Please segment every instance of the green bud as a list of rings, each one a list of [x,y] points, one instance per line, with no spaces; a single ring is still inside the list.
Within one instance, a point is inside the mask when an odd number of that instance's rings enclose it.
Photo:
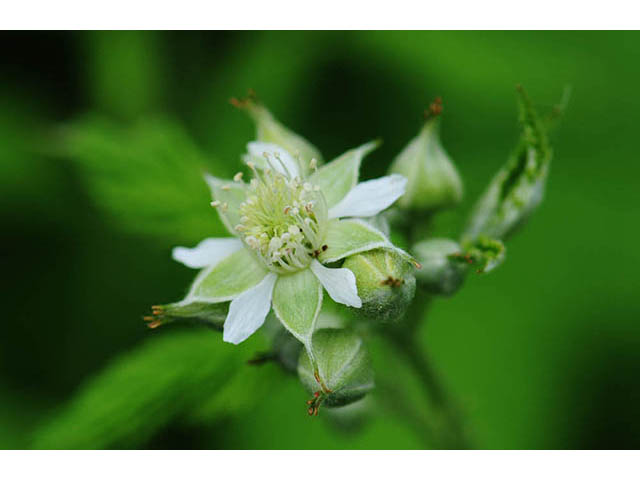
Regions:
[[[314,397],[308,401],[310,415],[317,414],[320,405],[325,404],[330,407],[344,406],[353,403],[362,398],[374,388],[373,372],[369,356],[360,337],[351,330],[339,329],[319,329],[313,334],[312,348],[313,362],[306,350],[302,351],[298,365],[298,376],[305,387]]]
[[[435,238],[417,243],[412,249],[412,252],[423,267],[415,273],[418,283],[433,294],[450,295],[457,291],[463,282],[468,268],[461,246],[455,241],[442,238]]]
[[[259,141],[271,143],[278,145],[286,150],[293,156],[299,160],[305,174],[310,171],[309,165],[314,158],[318,166],[322,161],[322,156],[319,150],[309,142],[301,136],[292,131],[280,123],[265,106],[260,103],[250,94],[249,98],[241,100],[232,100],[233,105],[246,110],[254,121],[257,129],[256,138]]]
[[[399,255],[389,250],[378,249],[348,257],[342,266],[355,273],[358,295],[362,301],[362,307],[354,310],[359,315],[377,322],[388,322],[397,320],[403,316],[415,294],[416,282],[413,272],[413,266]]]
[[[472,241],[482,235],[499,239],[505,239],[527,220],[543,198],[552,153],[547,136],[546,128],[538,116],[529,98],[521,87],[519,90],[520,120],[522,131],[519,143],[504,167],[495,176],[484,194],[476,204],[463,238]]]
[[[417,137],[411,140],[401,153],[395,159],[390,169],[390,173],[397,173],[405,176],[408,180],[405,194],[398,200],[397,204],[400,208],[408,210],[428,212],[457,205],[461,200],[463,193],[463,185],[456,168],[441,144],[439,133],[439,115],[441,107],[439,103],[435,103],[432,107],[432,114],[427,120]],[[439,105],[439,109],[433,108]]]

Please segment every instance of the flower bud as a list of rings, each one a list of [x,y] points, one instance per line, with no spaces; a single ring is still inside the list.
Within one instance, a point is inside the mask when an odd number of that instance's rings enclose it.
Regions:
[[[262,142],[273,143],[283,148],[295,158],[297,158],[304,173],[308,173],[313,160],[315,165],[319,165],[323,159],[318,149],[305,139],[280,123],[265,106],[260,103],[250,94],[249,98],[241,100],[231,100],[234,105],[247,111],[256,124],[256,139]]]
[[[398,254],[388,250],[378,249],[351,256],[346,259],[343,265],[355,274],[358,295],[362,301],[362,307],[354,310],[359,315],[377,322],[388,322],[397,320],[402,317],[413,298],[415,293],[416,282],[413,272],[413,266]]]
[[[405,193],[397,202],[398,207],[409,210],[427,212],[449,207],[456,205],[461,201],[463,193],[463,185],[456,168],[441,144],[439,133],[439,113],[442,106],[437,102],[432,105],[432,113],[425,123],[418,136],[413,139],[395,159],[390,169],[390,173],[398,173],[407,178],[408,182]]]
[[[460,262],[458,258],[463,255],[462,247],[455,241],[442,238],[435,238],[417,243],[413,248],[412,252],[423,267],[415,273],[418,283],[433,294],[450,295],[457,291],[463,282],[468,268],[466,262]]]
[[[308,402],[310,415],[317,414],[319,406],[323,404],[332,407],[343,406],[353,403],[362,398],[374,388],[373,372],[370,359],[361,338],[351,330],[339,329],[319,329],[313,334],[312,349],[313,361],[305,349],[301,354],[298,365],[298,374],[301,381],[307,390],[314,395]]]
[[[492,180],[484,194],[476,204],[464,235],[465,240],[473,241],[481,235],[499,239],[505,239],[525,222],[542,200],[552,154],[545,127],[539,118],[529,98],[521,87],[519,88],[520,120],[522,132],[518,146],[507,162]]]

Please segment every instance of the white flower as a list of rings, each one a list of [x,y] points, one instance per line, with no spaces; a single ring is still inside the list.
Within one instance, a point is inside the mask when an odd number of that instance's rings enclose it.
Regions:
[[[361,159],[377,145],[374,141],[347,152],[332,162],[317,169],[315,161],[303,167],[300,160],[277,145],[263,142],[250,142],[245,160],[253,172],[253,179],[248,183],[243,182],[239,174],[231,182],[207,175],[205,179],[211,188],[215,206],[223,222],[234,238],[208,238],[193,248],[178,247],[173,250],[173,258],[191,268],[202,268],[187,296],[180,304],[231,302],[224,325],[223,340],[236,344],[245,340],[261,326],[272,307],[277,317],[291,333],[309,348],[317,317],[322,305],[323,289],[335,301],[358,309],[363,304],[358,296],[354,274],[346,268],[331,268],[324,265],[340,261],[353,254],[379,248],[393,249],[411,261],[409,255],[393,246],[385,235],[366,222],[352,217],[371,217],[386,209],[405,192],[406,179],[398,174],[360,183],[357,182]],[[303,172],[313,170],[308,176]]]

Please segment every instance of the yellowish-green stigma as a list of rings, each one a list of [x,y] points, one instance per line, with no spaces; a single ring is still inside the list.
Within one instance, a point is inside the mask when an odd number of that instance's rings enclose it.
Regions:
[[[322,251],[327,222],[327,205],[319,188],[301,180],[300,178],[282,174],[272,169],[258,170],[253,164],[249,163],[255,175],[249,185],[249,191],[246,201],[240,205],[241,223],[235,227],[244,242],[264,264],[270,270],[281,274],[292,273],[308,267],[312,260]]]

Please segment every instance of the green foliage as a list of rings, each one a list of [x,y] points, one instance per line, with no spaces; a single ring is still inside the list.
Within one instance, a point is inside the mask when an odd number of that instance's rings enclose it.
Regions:
[[[134,448],[142,445],[157,432],[179,416],[189,415],[191,411],[208,402],[220,392],[247,359],[247,348],[234,348],[222,343],[220,337],[201,330],[186,333],[174,332],[163,338],[153,338],[140,347],[117,358],[101,373],[84,385],[74,398],[51,422],[46,424],[35,433],[33,447],[45,449],[102,448]]]
[[[61,130],[61,152],[72,160],[82,173],[94,202],[120,228],[139,235],[157,237],[177,243],[192,243],[208,235],[221,234],[223,230],[215,214],[209,205],[209,193],[203,177],[207,164],[206,159],[179,126],[169,120],[157,119],[142,120],[133,127],[124,127],[101,118],[93,116],[75,122]]]
[[[140,115],[152,112],[158,108],[166,88],[165,58],[162,54],[162,46],[157,32],[123,31],[118,35],[105,31],[96,31],[87,33],[88,41],[85,47],[87,65],[87,79],[93,100],[101,111],[126,119],[134,119]],[[112,72],[119,72],[114,76]]]

